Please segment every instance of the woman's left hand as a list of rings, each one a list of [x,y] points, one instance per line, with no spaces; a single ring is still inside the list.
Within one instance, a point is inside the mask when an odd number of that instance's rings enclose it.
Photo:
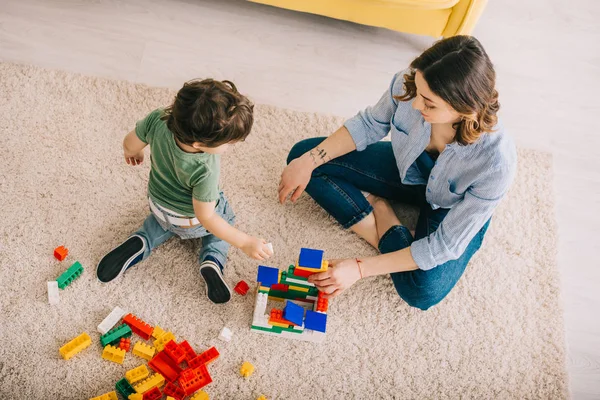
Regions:
[[[308,279],[309,282],[314,283],[318,290],[325,293],[325,298],[333,298],[340,294],[342,291],[350,287],[362,277],[359,264],[356,259],[338,259],[338,260],[329,260],[329,267],[327,271],[310,275]]]

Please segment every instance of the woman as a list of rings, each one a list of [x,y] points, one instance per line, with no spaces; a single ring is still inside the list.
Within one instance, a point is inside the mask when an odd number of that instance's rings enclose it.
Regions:
[[[516,168],[516,150],[512,141],[497,123],[498,99],[493,65],[478,40],[469,36],[457,36],[439,41],[414,60],[408,69],[397,74],[377,104],[360,112],[329,137],[303,140],[291,149],[279,188],[279,199],[282,204],[290,194],[294,203],[304,190],[345,228],[350,228],[382,253],[374,257],[333,260],[328,271],[311,276],[310,280],[329,297],[334,297],[360,279],[373,275],[390,274],[398,294],[411,306],[426,310],[441,301],[457,283],[474,253],[479,249],[493,213],[512,183]],[[388,200],[418,205],[420,213],[414,234],[401,224]],[[380,141],[391,132],[391,142]]]

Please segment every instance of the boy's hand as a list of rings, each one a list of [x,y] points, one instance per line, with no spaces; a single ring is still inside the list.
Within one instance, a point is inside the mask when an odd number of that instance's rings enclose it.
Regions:
[[[263,261],[273,255],[273,253],[267,244],[266,240],[257,238],[250,235],[240,249],[248,256],[257,260]]]
[[[133,166],[139,165],[143,162],[144,158],[144,152],[142,149],[142,151],[136,154],[129,154],[125,152],[124,155],[126,163]]]

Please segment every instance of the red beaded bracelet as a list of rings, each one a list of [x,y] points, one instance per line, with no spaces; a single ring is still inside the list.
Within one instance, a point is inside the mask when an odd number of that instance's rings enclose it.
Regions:
[[[360,263],[363,261],[359,259],[357,257],[356,259],[357,265],[360,275],[361,280],[363,277],[362,271],[360,265]]]

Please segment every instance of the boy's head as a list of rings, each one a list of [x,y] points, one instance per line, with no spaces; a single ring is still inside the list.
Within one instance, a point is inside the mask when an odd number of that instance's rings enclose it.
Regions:
[[[186,145],[213,153],[221,153],[227,148],[223,145],[244,140],[250,132],[253,124],[253,104],[244,96],[240,94],[234,84],[229,81],[216,81],[212,79],[187,81],[177,94],[172,105],[165,109],[166,114],[161,118],[166,121],[169,129],[175,136],[178,141]]]

